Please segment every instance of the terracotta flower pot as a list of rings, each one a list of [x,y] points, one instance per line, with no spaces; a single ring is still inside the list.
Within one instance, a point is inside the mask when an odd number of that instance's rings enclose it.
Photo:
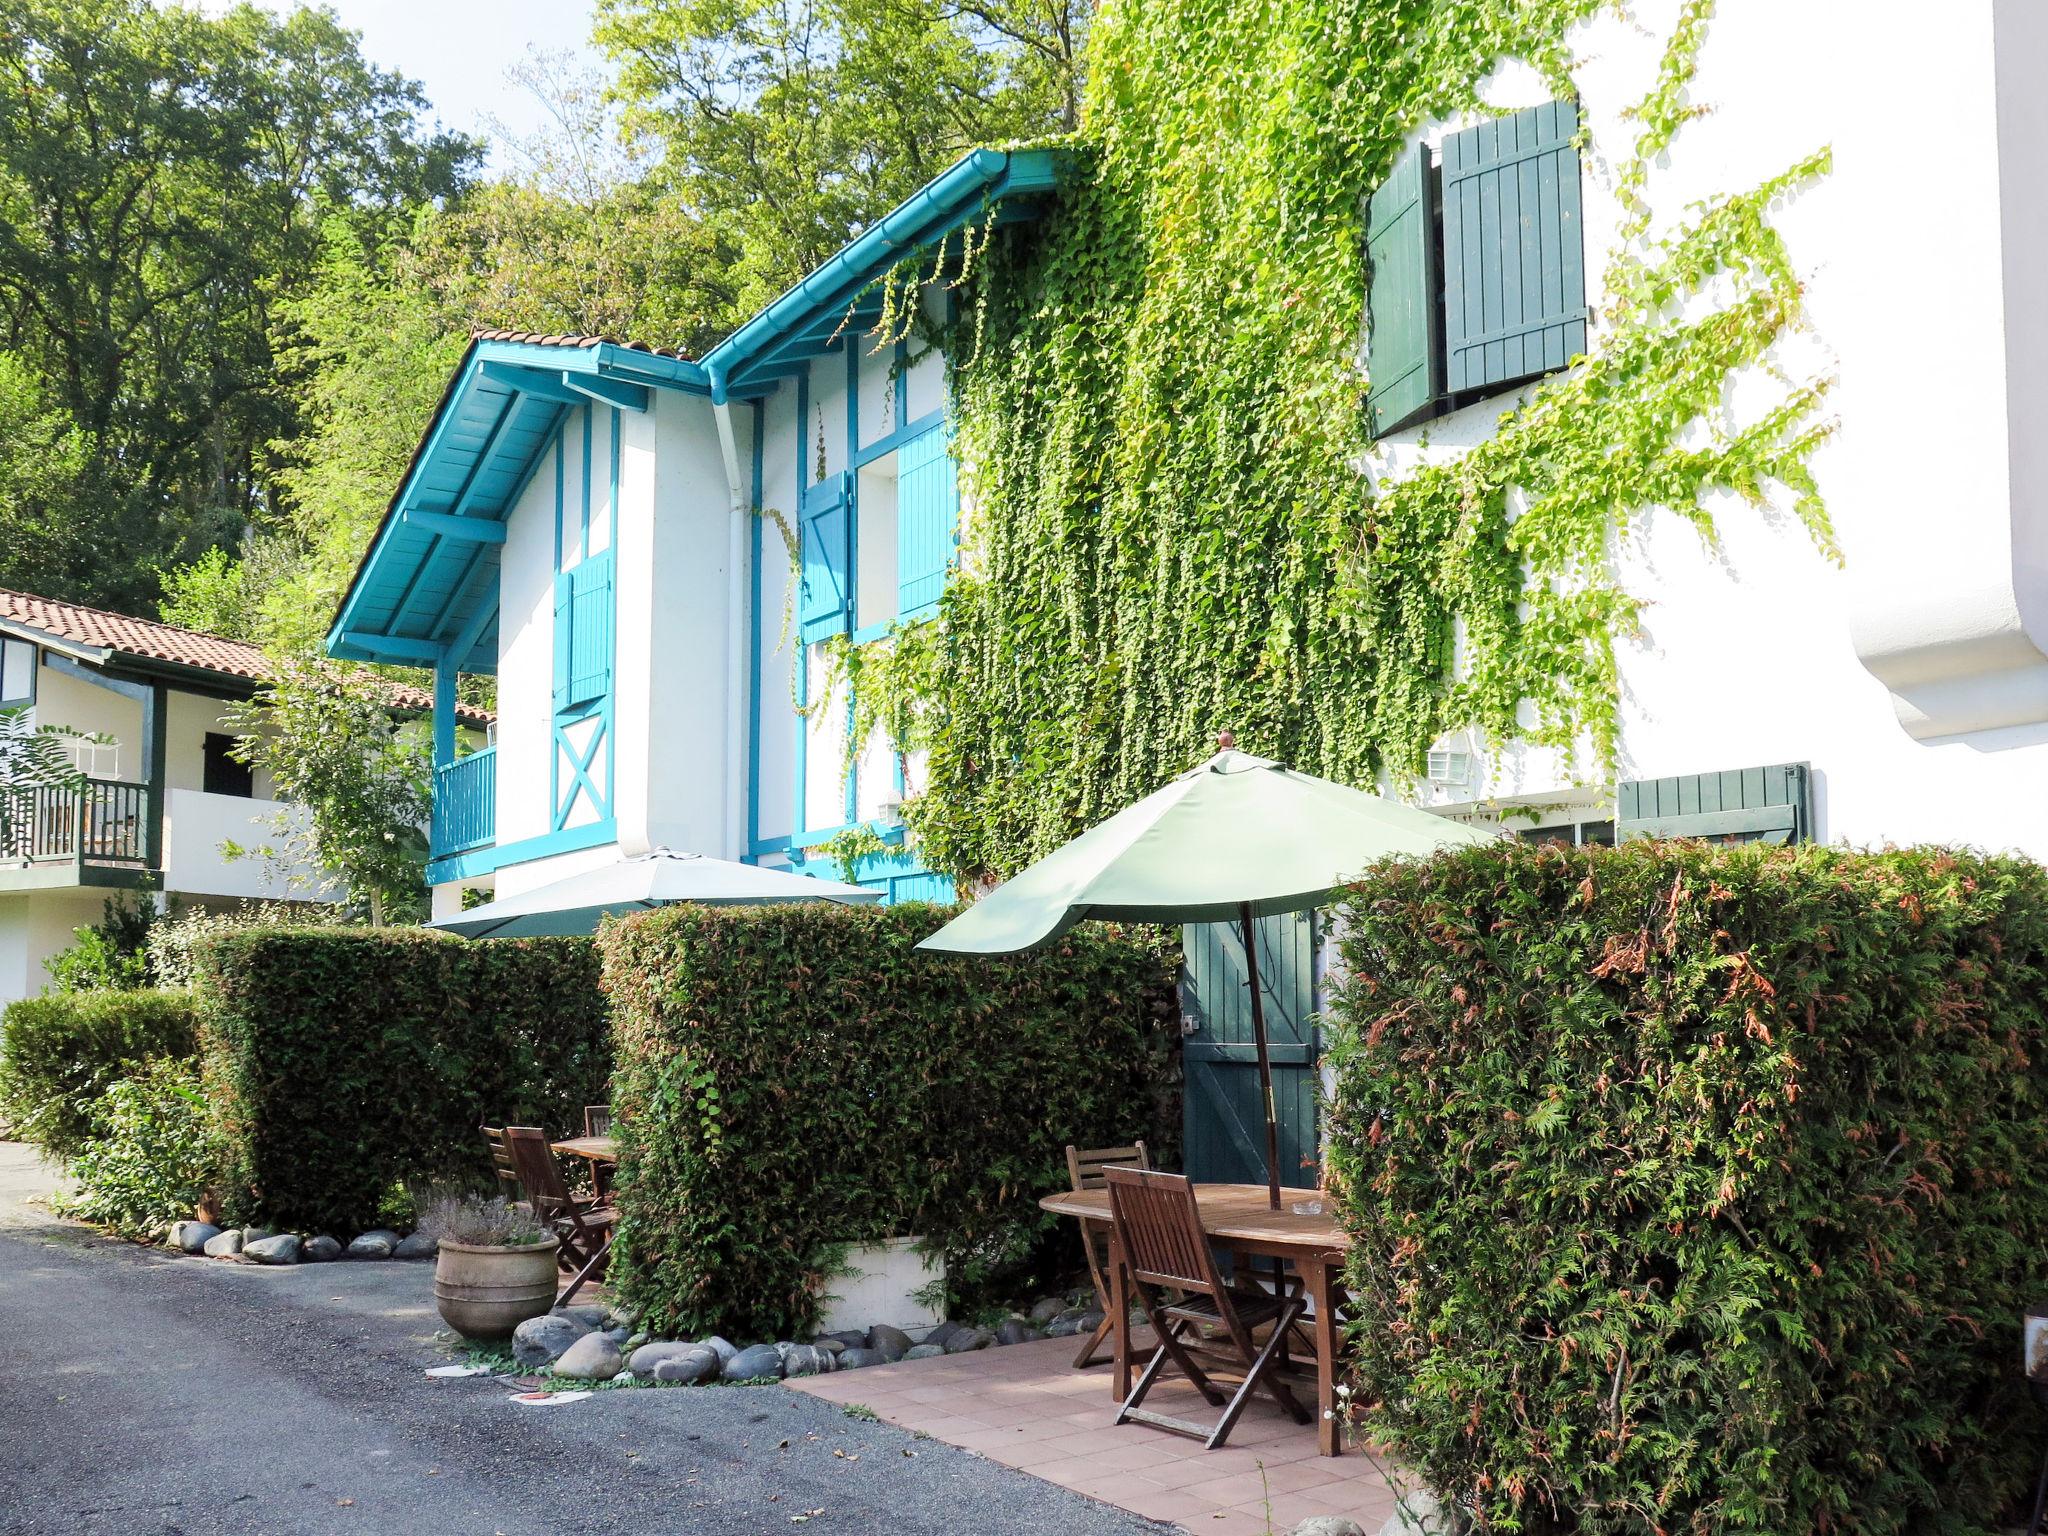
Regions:
[[[548,1313],[555,1299],[557,1279],[557,1240],[548,1238],[540,1242],[509,1247],[473,1245],[444,1239],[439,1244],[435,1276],[437,1310],[450,1327],[467,1338],[483,1340],[508,1337],[522,1321]]]

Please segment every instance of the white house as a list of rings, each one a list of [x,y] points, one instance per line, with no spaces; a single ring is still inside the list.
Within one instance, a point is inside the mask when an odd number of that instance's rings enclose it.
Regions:
[[[2048,816],[2025,791],[2048,765],[2048,485],[2048,454],[2027,425],[2048,373],[2048,283],[2037,260],[2048,194],[2026,168],[2048,155],[2048,116],[2016,63],[2039,54],[2048,20],[2021,0],[1981,6],[1903,49],[1880,27],[1845,36],[1823,11],[1736,0],[1710,26],[1688,99],[1705,107],[1649,177],[1655,228],[1713,193],[1754,186],[1822,148],[1834,165],[1771,212],[1801,273],[1810,323],[1771,362],[1795,374],[1830,377],[1839,429],[1811,459],[1844,556],[1833,563],[1791,518],[1721,507],[1722,548],[1709,551],[1684,520],[1652,514],[1616,556],[1623,587],[1647,600],[1644,634],[1622,640],[1619,773],[1612,779],[1516,742],[1445,741],[1421,794],[1450,813],[1601,838],[1652,830],[1877,842],[1955,840],[2048,853]],[[941,357],[921,343],[879,344],[880,278],[985,213],[1028,219],[1057,194],[1053,151],[974,152],[699,359],[604,339],[483,333],[464,359],[331,631],[336,655],[438,667],[445,699],[458,669],[499,676],[498,746],[462,758],[444,731],[431,871],[444,913],[466,883],[509,891],[658,844],[777,864],[816,864],[821,843],[865,827],[891,846],[860,861],[859,877],[901,896],[947,894],[903,840],[896,809],[918,767],[869,742],[848,776],[844,700],[819,698],[829,636],[867,637],[930,606],[945,578],[958,514]],[[1523,113],[1504,130],[1466,119],[1425,127],[1406,166],[1438,205],[1423,386],[1393,404],[1367,474],[1389,479],[1486,438],[1503,410],[1602,338],[1601,272],[1622,218],[1613,175],[1664,46],[1662,7],[1634,19],[1605,15],[1574,34],[1578,96],[1560,116],[1535,71],[1504,70],[1488,88],[1488,106]],[[1579,194],[1517,225],[1568,277],[1573,292],[1444,326],[1453,282],[1480,242],[1515,260],[1498,226],[1456,216],[1456,200],[1520,170],[1485,159],[1519,121],[1541,172]],[[1900,332],[1901,185],[1941,189],[1940,217],[1913,221],[1912,267],[1941,275],[1941,324],[1908,343]],[[1541,340],[1504,365],[1449,356],[1459,337],[1493,347],[1516,331]],[[1909,456],[1899,427],[1909,401],[1949,403]],[[1947,104],[1940,135],[1889,107],[1911,94]],[[1809,60],[1846,50],[1844,68],[1815,73]],[[1582,156],[1572,134],[1583,120],[1597,149]]]
[[[886,847],[859,856],[856,877],[897,899],[950,897],[951,883],[922,866],[895,812],[917,771],[876,742],[845,772],[850,711],[839,697],[822,701],[829,636],[872,637],[934,605],[954,553],[958,500],[946,425],[944,360],[923,342],[883,340],[880,281],[905,257],[984,217],[1030,218],[1055,184],[1050,151],[973,152],[700,359],[598,338],[481,332],[460,365],[328,635],[333,655],[435,668],[440,699],[451,701],[457,671],[496,675],[499,688],[496,746],[461,756],[451,727],[439,735],[431,876],[437,916],[457,910],[464,885],[508,894],[657,845],[839,876],[818,849],[855,827],[872,831]]]
[[[244,900],[298,900],[325,891],[293,884],[293,872],[258,856],[228,857],[224,843],[249,848],[274,840],[276,819],[287,807],[273,797],[266,770],[237,762],[226,711],[255,692],[266,674],[261,650],[244,642],[0,589],[0,709],[31,711],[33,722],[101,739],[69,748],[87,779],[82,789],[0,784],[0,1004],[40,992],[47,981],[44,960],[71,944],[75,928],[99,921],[108,895],[123,890],[155,892],[197,908],[227,909]],[[428,698],[416,692],[399,694],[397,704],[423,710]]]

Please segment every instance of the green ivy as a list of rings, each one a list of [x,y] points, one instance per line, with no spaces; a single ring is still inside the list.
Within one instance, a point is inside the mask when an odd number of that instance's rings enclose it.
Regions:
[[[1616,583],[1612,550],[1647,509],[1669,507],[1713,539],[1708,500],[1729,491],[1760,506],[1783,494],[1824,552],[1835,546],[1807,461],[1826,432],[1824,378],[1784,381],[1775,408],[1745,428],[1726,421],[1723,388],[1802,324],[1800,283],[1768,210],[1829,165],[1820,149],[1759,186],[1700,204],[1673,230],[1653,233],[1646,190],[1652,168],[1696,110],[1686,99],[1712,0],[1688,0],[1613,178],[1625,220],[1606,268],[1590,357],[1512,403],[1490,440],[1454,459],[1376,481],[1362,403],[1365,202],[1415,129],[1478,105],[1476,86],[1504,60],[1525,59],[1569,94],[1568,30],[1607,7],[1595,0],[1123,0],[1096,24],[1086,121],[1056,208],[1041,223],[981,229],[949,346],[966,506],[962,562],[915,668],[875,669],[862,703],[882,723],[912,715],[930,748],[929,786],[905,811],[928,863],[963,878],[1006,874],[1185,768],[1228,725],[1248,748],[1351,783],[1406,779],[1447,730],[1562,747],[1604,771],[1616,748],[1616,638],[1635,630],[1641,604]]]

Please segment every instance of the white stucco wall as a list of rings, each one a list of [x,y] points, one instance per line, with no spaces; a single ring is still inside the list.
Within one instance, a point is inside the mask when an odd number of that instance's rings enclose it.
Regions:
[[[2048,676],[2026,620],[2048,590],[2048,446],[2033,429],[2048,353],[2048,283],[2036,258],[2048,229],[2048,196],[2034,171],[2048,147],[2048,110],[2024,78],[1998,78],[1993,63],[2040,57],[2048,12],[2015,0],[1950,9],[1936,28],[1900,0],[1866,6],[1848,28],[1835,8],[1734,0],[1711,21],[1690,100],[1710,110],[1684,127],[1647,188],[1661,228],[1696,200],[1753,186],[1824,145],[1833,145],[1836,169],[1773,212],[1806,283],[1812,332],[1794,337],[1775,360],[1795,378],[1833,373],[1840,429],[1813,460],[1844,554],[1837,568],[1784,511],[1716,504],[1723,548],[1710,552],[1676,516],[1653,514],[1618,559],[1623,586],[1648,602],[1643,635],[1621,641],[1622,777],[1656,777],[1803,759],[1814,766],[1819,835],[1852,842],[1959,841],[2048,855],[2048,808],[2027,791],[2048,771]],[[1638,128],[1620,115],[1648,89],[1676,4],[1660,0],[1590,24],[1573,40],[1584,107],[1595,141],[1584,176],[1588,287],[1597,280],[1616,227],[1611,172]],[[1491,430],[1506,398],[1392,437],[1372,472],[1396,477],[1422,458],[1453,454]],[[1552,753],[1484,748],[1489,794],[1549,794],[1575,777]],[[1487,94],[1500,107],[1531,105],[1550,94],[1526,72],[1506,71]],[[1768,379],[1747,379],[1732,394],[1738,413],[1776,395]]]
[[[555,454],[550,448],[506,518],[507,534],[500,559],[496,832],[500,846],[543,835],[550,830],[550,732],[552,708]]]
[[[69,888],[0,895],[0,1008],[20,998],[39,995],[48,983],[44,960],[71,945],[75,928],[99,922],[110,890]]]

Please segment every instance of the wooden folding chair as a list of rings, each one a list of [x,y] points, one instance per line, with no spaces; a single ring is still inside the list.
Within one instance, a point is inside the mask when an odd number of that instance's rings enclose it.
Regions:
[[[558,1263],[572,1278],[556,1299],[555,1306],[564,1306],[587,1281],[604,1277],[617,1213],[608,1207],[584,1207],[570,1196],[545,1133],[540,1128],[509,1126],[504,1131],[505,1141],[537,1220],[559,1240]]]
[[[504,1128],[483,1125],[479,1128],[489,1148],[495,1174],[504,1197],[509,1204],[525,1206],[527,1197],[507,1146]]]
[[[612,1112],[609,1104],[586,1105],[583,1112],[584,1133],[585,1137],[597,1137],[611,1135]]]
[[[1076,1370],[1111,1361],[1114,1353],[1096,1354],[1115,1327],[1109,1283],[1109,1232],[1106,1224],[1083,1220],[1081,1227],[1082,1245],[1103,1320],[1089,1336],[1073,1363]],[[1106,1188],[1105,1170],[1115,1165],[1150,1170],[1148,1146],[1141,1140],[1122,1148],[1080,1149],[1070,1144],[1065,1148],[1072,1189],[1077,1192]]]
[[[1115,1421],[1118,1425],[1135,1420],[1203,1440],[1210,1450],[1223,1445],[1255,1389],[1262,1388],[1299,1423],[1310,1424],[1312,1416],[1279,1377],[1286,1364],[1286,1337],[1305,1309],[1300,1296],[1231,1289],[1221,1280],[1190,1181],[1183,1176],[1113,1167],[1105,1171],[1115,1234],[1129,1281],[1160,1343]],[[1185,1373],[1207,1402],[1224,1410],[1215,1426],[1205,1426],[1141,1408],[1169,1358]],[[1240,1381],[1227,1403],[1213,1378]],[[1253,1333],[1264,1326],[1271,1331],[1261,1347]]]

